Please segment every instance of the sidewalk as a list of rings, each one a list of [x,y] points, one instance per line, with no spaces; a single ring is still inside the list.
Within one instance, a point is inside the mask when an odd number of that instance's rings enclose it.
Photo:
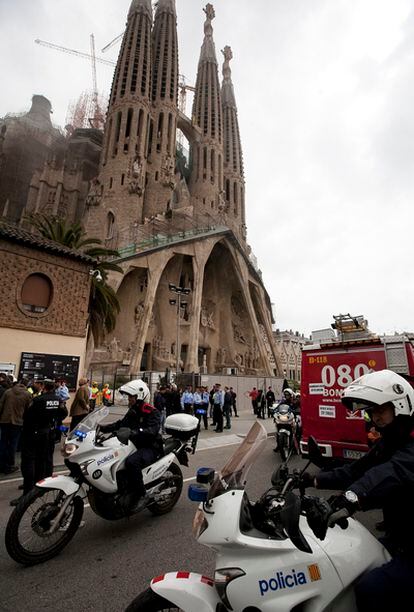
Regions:
[[[231,417],[231,430],[225,430],[221,433],[216,433],[211,425],[211,419],[209,419],[209,429],[205,431],[202,424],[197,445],[197,451],[231,445],[240,443],[242,438],[247,434],[251,427],[258,419],[249,408],[239,412],[239,418]],[[120,418],[126,413],[126,406],[112,406],[110,409],[110,414],[104,422],[111,422]],[[54,455],[54,469],[59,471],[65,467],[60,448],[61,444],[56,444]],[[263,424],[267,431],[268,435],[273,435],[275,430],[272,418],[258,420]],[[0,483],[19,478],[21,478],[21,472],[17,471],[10,475],[0,475]],[[20,465],[20,454],[17,453],[16,460],[16,464]]]

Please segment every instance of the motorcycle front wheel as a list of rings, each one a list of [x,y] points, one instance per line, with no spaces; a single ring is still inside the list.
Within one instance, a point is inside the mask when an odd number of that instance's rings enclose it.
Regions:
[[[178,501],[182,492],[183,482],[183,476],[180,467],[175,463],[171,463],[167,470],[162,476],[163,482],[159,489],[159,493],[162,494],[166,490],[171,489],[171,493],[164,495],[166,496],[158,501],[155,501],[148,506],[148,509],[155,515],[162,515],[171,511]]]
[[[280,454],[282,462],[286,462],[288,457],[289,449],[289,439],[286,433],[282,433],[278,434],[278,447]]]
[[[81,497],[74,497],[68,506],[61,520],[59,528],[53,533],[49,533],[53,519],[57,516],[67,496],[60,490],[39,488],[35,487],[21,500],[12,513],[7,524],[5,536],[5,544],[8,553],[13,560],[24,565],[33,565],[41,563],[55,556],[66,546],[76,533],[82,518],[84,505]]]
[[[174,604],[156,594],[149,588],[144,591],[133,600],[125,610],[125,612],[183,612],[181,608],[174,607]]]

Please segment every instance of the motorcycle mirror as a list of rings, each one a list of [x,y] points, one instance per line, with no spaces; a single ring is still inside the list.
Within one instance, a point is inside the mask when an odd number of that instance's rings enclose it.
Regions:
[[[324,467],[325,463],[324,458],[315,438],[313,436],[309,436],[308,441],[308,455],[310,462],[320,468]]]
[[[285,463],[280,465],[274,471],[272,474],[271,478],[271,482],[273,486],[277,487],[280,483],[284,484],[288,476],[288,467]]]
[[[294,545],[303,552],[312,553],[312,549],[303,535],[299,527],[299,520],[301,509],[301,499],[291,491],[286,496],[284,506],[280,512],[283,527],[286,533]]]

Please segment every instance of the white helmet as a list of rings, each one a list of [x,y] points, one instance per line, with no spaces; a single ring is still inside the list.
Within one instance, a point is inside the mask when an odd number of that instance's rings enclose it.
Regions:
[[[403,377],[390,370],[377,371],[361,376],[349,385],[344,391],[342,402],[347,408],[353,411],[364,409],[369,410],[376,406],[379,406],[389,402],[393,403],[395,416],[403,415],[408,416],[413,415],[414,401],[414,389]]]
[[[287,393],[289,395],[293,398],[295,394],[293,390],[292,389],[287,387],[283,390],[283,394]]]
[[[119,392],[123,395],[134,396],[139,400],[142,400],[146,402],[150,400],[150,391],[147,385],[144,381],[140,379],[135,379],[137,380],[132,380],[123,385],[119,388]]]

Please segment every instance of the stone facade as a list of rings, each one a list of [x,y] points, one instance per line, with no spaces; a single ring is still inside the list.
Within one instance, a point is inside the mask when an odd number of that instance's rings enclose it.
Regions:
[[[284,377],[294,381],[300,382],[301,378],[302,351],[302,347],[310,342],[303,334],[289,330],[282,331],[276,330],[273,335],[280,359],[280,363],[283,369]]]
[[[85,337],[87,328],[90,279],[88,258],[80,259],[63,248],[58,252],[48,249],[46,241],[31,242],[31,235],[21,230],[14,229],[11,237],[0,224],[0,264],[2,271],[2,290],[0,296],[0,327],[5,327],[63,335]],[[50,280],[53,290],[50,306],[43,312],[31,312],[24,308],[22,301],[22,288],[27,277],[34,274],[43,275]],[[24,241],[20,236],[27,237]]]
[[[90,286],[90,270],[95,261],[90,258],[54,243],[42,239],[14,226],[0,223],[0,263],[2,271],[2,290],[0,296],[0,362],[13,364],[13,371],[18,372],[23,352],[74,356],[79,358],[80,374],[84,371],[87,338],[88,310]]]
[[[247,375],[276,375],[282,373],[272,335],[271,305],[260,275],[252,262],[246,239],[243,162],[235,96],[230,70],[231,48],[224,47],[223,81],[221,85],[213,35],[214,8],[210,3],[205,7],[204,40],[201,48],[191,119],[178,112],[178,57],[175,0],[159,0],[154,17],[150,0],[133,0],[114,77],[104,138],[104,149],[97,184],[101,190],[101,198],[88,204],[87,232],[104,240],[107,245],[119,249],[122,257],[117,261],[125,275],[113,274],[111,280],[122,306],[114,331],[95,352],[92,365],[108,364],[128,366],[129,371],[177,369],[188,372],[237,373]],[[188,139],[190,147],[189,167],[184,172],[176,158],[176,126]],[[169,290],[170,284],[190,290],[179,312],[169,301],[177,296]]]

